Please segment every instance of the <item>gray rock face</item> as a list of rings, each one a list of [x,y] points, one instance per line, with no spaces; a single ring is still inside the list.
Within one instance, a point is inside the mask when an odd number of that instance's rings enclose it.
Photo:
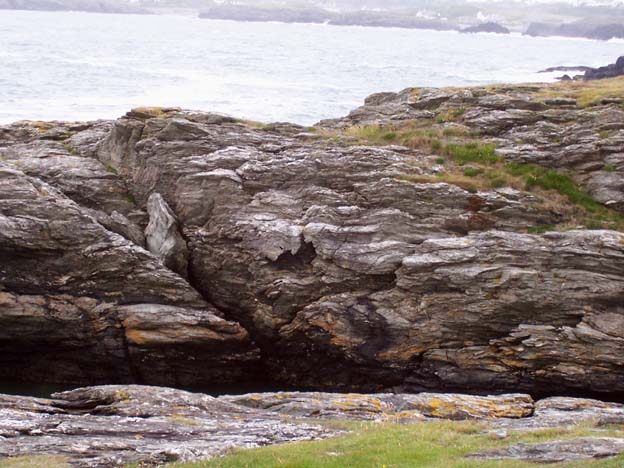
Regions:
[[[162,260],[167,267],[185,277],[187,276],[188,254],[187,246],[179,231],[179,227],[178,222],[173,212],[161,195],[155,192],[149,198],[147,202],[147,209],[150,221],[145,231],[147,249],[152,253]]]
[[[539,463],[556,463],[577,460],[600,459],[616,456],[624,452],[624,439],[610,438],[590,437],[544,443],[526,444],[518,444],[508,448],[477,453],[470,456],[472,458],[496,460],[515,459]]]
[[[262,409],[281,414],[298,417],[328,419],[373,420],[415,419],[436,418],[455,420],[508,418],[527,418],[532,414],[534,407],[532,398],[528,395],[517,394],[494,396],[472,396],[468,395],[423,393],[417,394],[378,394],[372,395],[352,394],[288,392],[265,393],[219,397],[220,400],[250,408]]]
[[[437,125],[440,131],[454,127],[480,135],[481,139],[497,145],[497,153],[510,162],[537,164],[541,166],[567,172],[596,200],[616,210],[624,211],[624,112],[621,98],[616,95],[599,99],[589,106],[581,101],[582,93],[575,97],[573,92],[564,88],[557,92],[565,97],[558,96],[545,85],[526,85],[463,89],[408,88],[398,93],[385,93],[371,96],[362,106],[343,118],[326,120],[319,123],[321,127],[331,129],[347,128],[356,125],[401,125],[409,122],[432,123],[439,119],[445,120],[449,112],[458,114],[454,121]]]
[[[258,356],[245,330],[237,324],[226,320],[183,279],[171,271],[147,251],[116,233],[97,219],[108,214],[78,204],[61,190],[44,181],[46,174],[37,177],[26,175],[18,158],[0,161],[0,319],[1,379],[15,380],[81,383],[114,381],[127,382],[160,383],[178,381],[181,386],[218,378],[226,382],[239,379],[253,368]],[[94,190],[77,183],[76,200],[84,196],[89,205],[107,209],[107,204],[99,205],[100,193],[110,187],[123,187],[121,180],[94,179],[83,185],[97,186]],[[96,160],[76,155],[88,168],[100,166]],[[64,188],[65,177],[60,164],[58,185]],[[31,174],[40,174],[41,166],[33,166]],[[20,151],[24,158],[27,165],[30,153]],[[114,219],[120,214],[114,211],[109,219]]]
[[[0,395],[0,458],[34,454],[64,456],[75,466],[87,468],[122,467],[132,463],[140,463],[144,466],[161,466],[167,462],[200,460],[222,455],[235,448],[249,448],[292,441],[317,440],[340,434],[338,430],[321,427],[316,424],[304,424],[291,422],[270,413],[232,405],[209,396],[162,388],[133,386],[106,386],[80,389],[55,395],[52,400]]]
[[[64,124],[19,123],[1,129],[0,218],[0,282],[4,307],[0,311],[3,377],[78,383],[129,382],[192,386],[253,381],[260,374],[277,386],[333,390],[382,391],[567,392],[586,391],[614,393],[624,391],[624,321],[624,234],[611,231],[575,231],[537,235],[526,234],[527,226],[573,221],[573,214],[539,195],[509,188],[469,191],[446,182],[412,182],[441,171],[434,155],[400,146],[369,147],[310,133],[295,125],[277,124],[260,129],[221,115],[170,109],[135,109],[114,123]],[[510,159],[578,169],[582,181],[594,176],[602,159],[618,165],[620,120],[614,107],[563,109],[515,92],[428,90],[376,95],[347,119],[325,123],[325,128],[377,121],[391,122],[432,116],[456,106],[465,106],[461,124],[499,138]],[[562,148],[541,144],[539,152],[504,144],[524,132],[531,139],[573,120],[579,122]],[[614,134],[600,143],[605,152],[597,156],[592,149],[599,142],[580,126],[608,125]],[[86,177],[74,177],[62,168],[83,168]]]

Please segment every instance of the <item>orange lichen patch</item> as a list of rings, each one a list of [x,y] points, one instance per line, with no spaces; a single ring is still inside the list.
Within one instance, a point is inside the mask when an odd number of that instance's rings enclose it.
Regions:
[[[31,126],[36,128],[39,132],[44,133],[54,127],[54,125],[48,122],[38,121],[30,121],[29,123]]]
[[[410,403],[413,409],[420,411],[426,416],[453,420],[472,419],[515,418],[529,417],[533,410],[533,403],[528,396],[488,397],[469,396],[465,395],[431,396],[422,394],[417,396]]]
[[[386,361],[407,361],[414,357],[423,353],[427,350],[425,347],[419,346],[410,346],[386,351],[377,355],[378,359]]]
[[[389,422],[397,422],[409,420],[409,421],[420,420],[426,419],[424,415],[418,411],[402,411],[393,414],[389,414],[386,419]]]
[[[381,400],[366,395],[356,394],[346,394],[331,402],[332,406],[346,412],[353,411],[362,411],[374,414],[383,413],[390,410],[387,406],[383,404]]]
[[[131,400],[131,396],[128,392],[123,390],[119,390],[119,391],[114,392],[114,400],[118,402],[125,403],[130,402]]]
[[[207,328],[187,326],[189,327],[182,326],[171,329],[147,330],[130,328],[126,330],[126,336],[128,340],[137,345],[166,345],[180,343],[200,342],[223,341],[224,337]]]
[[[142,114],[146,116],[153,117],[157,117],[162,115],[165,113],[162,107],[138,107],[132,109],[132,112],[138,114]]]
[[[164,116],[173,112],[177,112],[181,110],[180,108],[161,107],[151,106],[141,107],[133,108],[129,113],[130,116],[141,118],[155,118],[159,117]]]

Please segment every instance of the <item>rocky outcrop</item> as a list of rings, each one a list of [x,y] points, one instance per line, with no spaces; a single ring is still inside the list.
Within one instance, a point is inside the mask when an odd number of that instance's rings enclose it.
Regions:
[[[552,427],[597,426],[624,423],[624,406],[591,400],[560,398],[533,402],[530,396],[521,394],[481,397],[443,394],[366,394],[270,393],[215,397],[165,388],[132,386],[83,387],[54,395],[49,399],[0,395],[0,459],[34,454],[60,456],[73,466],[95,468],[123,467],[131,463],[143,466],[158,466],[175,461],[192,461],[216,457],[238,448],[250,448],[287,442],[317,440],[346,434],[336,423],[326,424],[325,420],[427,423],[436,420],[479,420],[475,430],[505,440],[509,430],[518,433]],[[562,440],[535,445],[512,445],[508,448],[470,455],[479,458],[519,458],[537,461],[556,461],[613,456],[624,451],[621,438],[584,438],[572,444]]]
[[[615,63],[606,66],[588,70],[585,72],[584,79],[591,80],[611,78],[624,75],[624,56],[619,57]]]
[[[341,434],[339,430],[312,424],[295,423],[268,412],[249,409],[222,401],[209,396],[156,387],[122,386],[107,386],[80,389],[55,395],[50,400],[0,395],[0,459],[34,454],[61,456],[76,467],[95,468],[121,467],[136,463],[146,466],[161,466],[168,462],[206,459],[225,454],[235,448],[249,448],[293,441],[305,441],[321,439]]]
[[[485,22],[480,24],[462,29],[461,32],[466,33],[477,33],[484,32],[488,33],[505,34],[509,34],[511,30],[497,23],[493,22]]]
[[[393,145],[373,146],[339,133],[350,126],[428,122],[429,128],[460,130],[498,144],[498,153],[508,160],[570,171],[603,205],[624,209],[620,154],[624,154],[622,110],[613,100],[582,108],[572,98],[553,97],[540,85],[515,88],[424,89],[374,95],[348,117],[322,123],[313,131],[291,124],[253,125],[222,115],[171,109],[137,109],[115,122],[77,124],[24,122],[1,128],[0,158],[0,253],[2,378],[86,384],[124,382],[206,388],[218,384],[266,382],[278,387],[358,391],[468,391],[478,393],[523,392],[539,394],[594,392],[613,395],[624,391],[623,345],[624,233],[602,229],[530,234],[529,227],[575,222],[576,211],[565,200],[518,187],[471,188],[437,177],[446,171],[431,150]]]
[[[343,11],[331,11],[309,5],[275,5],[270,3],[265,5],[233,4],[224,3],[211,6],[201,11],[198,17],[206,19],[221,19],[239,21],[264,22],[275,21],[289,23],[325,23],[335,25],[352,25],[374,27],[396,27],[414,29],[447,30],[457,30],[457,26],[445,20],[423,18],[417,11],[399,11],[365,10],[355,9]]]
[[[614,438],[589,437],[562,441],[528,444],[519,444],[503,449],[482,452],[470,455],[469,458],[496,460],[506,460],[510,459],[523,460],[535,463],[557,463],[580,460],[601,459],[617,456],[624,452],[624,439]]]
[[[613,19],[606,19],[603,21],[594,21],[590,19],[586,19],[571,23],[557,24],[535,23],[531,23],[524,34],[531,36],[552,36],[575,37],[581,37],[600,40],[606,40],[624,37],[624,26],[619,22],[614,22]]]
[[[170,270],[157,258],[133,242],[133,231],[141,241],[141,229],[132,219],[142,222],[146,215],[135,206],[122,181],[106,170],[98,161],[45,139],[33,143],[30,126],[7,130],[9,146],[1,149],[0,174],[0,319],[1,378],[5,380],[16,380],[79,383],[131,382],[189,385],[221,379],[225,383],[247,377],[258,359],[257,349],[252,345],[248,334],[240,325],[228,321],[183,279]],[[88,141],[75,134],[72,142]],[[86,126],[85,132],[95,132],[94,126]],[[88,155],[88,147],[81,148]]]
[[[164,265],[179,274],[185,277],[187,276],[188,255],[188,251],[186,243],[179,231],[179,225],[176,216],[161,195],[155,192],[149,198],[147,202],[147,209],[150,221],[145,231],[147,249],[163,261]]]
[[[609,92],[607,83],[601,97],[600,89],[595,90],[596,99],[585,103],[582,85],[575,90],[566,88],[566,84],[502,86],[460,89],[409,88],[398,93],[381,93],[369,97],[363,106],[353,111],[345,118],[322,121],[321,127],[336,129],[372,125],[400,126],[414,122],[437,128],[438,132],[453,131],[479,135],[481,140],[497,145],[497,152],[509,162],[530,163],[566,172],[598,201],[617,210],[624,211],[623,173],[624,135],[624,114],[617,88]]]
[[[532,398],[528,395],[517,394],[496,396],[474,396],[455,394],[437,394],[431,393],[409,394],[380,394],[370,395],[323,393],[281,392],[279,393],[265,393],[219,397],[220,400],[247,407],[266,410],[289,416],[328,419],[377,420],[438,418],[452,420],[507,418],[525,418],[531,415],[534,407]]]
[[[259,22],[276,21],[288,23],[322,23],[328,21],[333,14],[329,11],[309,5],[298,5],[291,7],[284,5],[279,6],[267,4],[268,5],[242,5],[223,3],[225,4],[216,4],[202,10],[199,15],[200,18],[209,19],[222,19],[226,20]]]

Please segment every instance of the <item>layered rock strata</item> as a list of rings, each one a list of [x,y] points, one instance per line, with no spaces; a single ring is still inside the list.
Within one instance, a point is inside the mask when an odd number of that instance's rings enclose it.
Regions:
[[[199,387],[266,380],[274,386],[334,390],[444,390],[547,393],[596,392],[615,395],[624,391],[624,262],[624,235],[618,231],[592,230],[528,234],[528,227],[575,221],[568,209],[542,194],[510,188],[468,190],[450,182],[417,181],[443,172],[432,152],[400,146],[367,146],[335,134],[351,125],[394,124],[453,115],[457,121],[438,125],[471,129],[498,143],[498,152],[509,160],[572,171],[577,181],[606,206],[622,210],[624,197],[620,156],[624,153],[622,108],[612,99],[584,109],[571,100],[546,94],[541,86],[406,91],[376,95],[347,118],[324,122],[315,131],[290,124],[258,125],[215,114],[169,109],[136,109],[115,122],[67,123],[18,123],[0,129],[0,318],[1,378],[83,384],[122,382]]]

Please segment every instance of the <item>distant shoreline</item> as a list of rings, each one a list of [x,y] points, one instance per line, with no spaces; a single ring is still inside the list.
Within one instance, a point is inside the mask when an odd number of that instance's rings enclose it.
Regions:
[[[583,23],[554,24],[532,23],[525,32],[516,28],[511,30],[499,23],[488,22],[460,25],[443,19],[425,18],[388,11],[358,11],[334,12],[317,8],[287,9],[256,7],[243,8],[228,6],[219,6],[206,10],[199,10],[195,8],[137,7],[105,3],[98,3],[98,8],[76,8],[54,3],[52,7],[38,6],[14,7],[6,0],[0,0],[0,11],[45,12],[55,13],[62,12],[76,12],[105,14],[164,15],[191,17],[213,20],[223,20],[241,22],[269,22],[289,24],[315,24],[335,26],[352,26],[409,29],[437,31],[454,31],[464,34],[518,34],[529,37],[541,37],[571,39],[584,39],[602,41],[624,39],[624,26],[620,27],[613,24],[595,25],[588,26]]]

